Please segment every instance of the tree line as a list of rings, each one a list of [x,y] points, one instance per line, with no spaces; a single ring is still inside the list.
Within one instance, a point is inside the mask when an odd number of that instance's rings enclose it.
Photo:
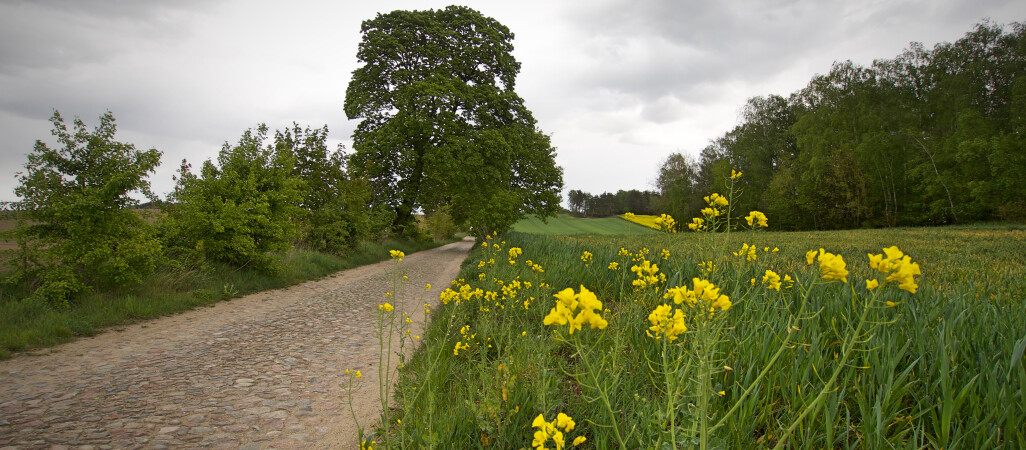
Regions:
[[[469,8],[452,6],[438,11],[395,11],[364,22],[357,57],[364,65],[353,72],[344,101],[347,117],[361,120],[353,136],[354,153],[327,149],[328,128],[293,127],[275,131],[272,139],[265,124],[245,131],[236,144],[225,143],[215,159],[204,161],[196,171],[184,159],[176,175],[174,191],[163,201],[151,193],[148,177],[160,163],[161,152],[117,141],[114,116],[108,111],[92,132],[76,117],[70,129],[58,111],[51,119],[58,146],[36,141],[14,193],[22,200],[12,203],[20,225],[5,236],[20,244],[5,260],[13,268],[4,275],[5,283],[28,283],[33,297],[63,307],[82,290],[122,286],[141,281],[159,267],[201,267],[211,261],[270,273],[278,269],[278,253],[297,246],[328,253],[344,253],[365,239],[386,236],[413,239],[426,237],[418,216],[443,239],[460,227],[480,237],[495,232],[502,233],[526,214],[553,215],[558,209],[563,172],[554,162],[555,150],[513,88],[521,65],[511,55],[513,34],[503,25]],[[147,198],[163,212],[147,220],[138,213],[137,193]]]
[[[568,209],[571,214],[580,217],[603,217],[631,212],[638,214],[659,214],[663,206],[660,194],[654,191],[641,191],[632,189],[632,190],[619,190],[615,194],[606,192],[598,195],[594,195],[580,190],[569,190],[568,195]]]
[[[721,191],[733,168],[745,174],[738,182],[744,192],[735,211],[761,210],[772,218],[774,229],[833,229],[867,227],[937,225],[993,220],[1026,220],[1026,184],[1019,179],[1026,170],[1026,25],[1017,22],[1006,27],[983,21],[954,43],[939,43],[930,50],[915,42],[895,58],[876,60],[868,68],[849,61],[834,63],[828,74],[815,76],[806,87],[786,97],[774,95],[751,98],[743,108],[741,123],[703,149],[697,158],[672,153],[659,167],[657,186],[667,213],[682,219],[697,216],[705,194]]]

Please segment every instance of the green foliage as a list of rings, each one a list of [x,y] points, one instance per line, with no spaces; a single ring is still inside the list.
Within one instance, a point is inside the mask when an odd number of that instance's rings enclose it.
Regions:
[[[143,278],[143,282],[114,289],[96,289],[78,296],[74,308],[55,309],[39,298],[27,296],[31,291],[27,283],[0,283],[0,359],[6,358],[13,352],[44,348],[73,340],[77,336],[89,336],[99,333],[104,328],[160,317],[258,291],[279,288],[322,277],[342,270],[378,262],[389,258],[389,249],[399,249],[409,254],[441,245],[446,242],[392,241],[369,242],[364,241],[344,257],[306,250],[292,250],[276,256],[281,260],[280,270],[270,275],[254,268],[245,268],[214,262],[201,269],[174,267],[166,264]]]
[[[786,447],[803,448],[1019,448],[1025,437],[1020,425],[1026,415],[1026,368],[1023,364],[1026,320],[1021,313],[1026,286],[1026,266],[1019,263],[1026,249],[1022,226],[989,225],[875,230],[614,236],[552,236],[512,233],[475,247],[446,305],[435,309],[421,349],[401,370],[389,438],[418,449],[449,442],[485,442],[501,448],[527,447],[532,439],[532,418],[566,413],[578,423],[574,432],[599,448],[616,447],[616,425],[628,448],[674,448],[658,445],[658,439],[697,448],[704,433],[710,448]],[[693,276],[711,280],[735,303],[728,311],[719,312],[717,338],[709,340],[697,320],[673,343],[648,337],[651,313],[669,287],[691,284]],[[570,336],[582,345],[567,343],[565,327],[543,326],[543,318],[554,309],[557,291],[583,286],[596,293],[609,324],[603,331],[585,326]],[[895,244],[923,266],[922,278],[916,295],[884,285],[867,292],[865,280],[880,275],[869,267],[866,255]],[[847,283],[822,281],[818,267],[807,265],[804,252],[821,247],[843,254],[851,272]],[[644,249],[668,279],[645,294],[631,287],[636,275],[630,269]],[[771,291],[760,281],[767,268],[798,281]],[[757,246],[757,260],[732,255],[744,242]],[[872,295],[876,306],[866,309],[858,300]],[[507,255],[514,246],[523,252],[515,258]],[[581,258],[586,251],[593,255],[590,264]],[[794,423],[787,442],[780,437]],[[601,368],[601,377],[587,377]]]
[[[363,38],[356,57],[365,64],[354,72],[346,92],[345,111],[350,119],[363,118],[353,135],[355,152],[350,163],[354,173],[369,180],[374,189],[373,204],[386,206],[394,212],[392,228],[401,233],[416,232],[414,214],[419,208],[429,213],[444,207],[458,226],[469,226],[476,235],[483,236],[495,230],[503,231],[526,214],[552,215],[557,211],[563,175],[554,162],[554,151],[547,136],[537,129],[535,120],[513,88],[520,65],[512,55],[512,32],[500,23],[466,7],[451,6],[443,10],[395,11],[362,23]]]
[[[300,226],[306,213],[300,205],[304,198],[304,181],[294,172],[295,157],[288,146],[264,146],[267,130],[264,124],[255,130],[246,130],[235,147],[225,143],[219,154],[217,166],[210,160],[205,161],[198,176],[191,173],[189,165],[183,160],[175,190],[171,195],[163,228],[168,247],[213,260],[239,266],[250,266],[272,273],[276,268],[271,252],[286,250],[300,235]]]
[[[129,194],[139,192],[151,197],[147,177],[159,163],[161,153],[155,149],[139,152],[133,145],[115,141],[116,125],[112,113],[108,112],[101,116],[99,125],[90,133],[80,119],[74,119],[74,129],[70,131],[57,111],[50,119],[59,147],[53,148],[37,140],[23,172],[18,175],[19,184],[14,193],[22,198],[14,207],[20,211],[18,228],[13,231],[20,248],[11,261],[16,267],[15,277],[36,281],[37,287],[32,295],[56,307],[66,307],[75,295],[91,287],[124,285],[137,282],[153,271],[162,251],[154,232],[132,208],[139,203]]]
[[[437,210],[431,214],[427,215],[424,219],[426,227],[432,238],[436,240],[446,240],[452,238],[458,230],[448,213],[444,210]]]
[[[669,177],[663,175],[680,173],[681,161],[671,157],[660,168],[660,189],[667,211],[685,209],[674,217],[695,217],[702,205],[694,199],[722,189],[725,168],[734,168],[745,173],[740,186],[747,194],[734,211],[761,210],[771,214],[775,229],[827,229],[960,223],[997,219],[1014,220],[1021,217],[1026,190],[1016,175],[1026,170],[1024,131],[1026,103],[1026,26],[1018,22],[1005,28],[985,21],[954,43],[942,43],[929,50],[916,42],[893,60],[880,59],[867,68],[848,61],[835,63],[827,74],[815,76],[805,88],[787,97],[754,97],[744,106],[741,123],[702,151],[693,177]]]
[[[577,218],[566,215],[560,215],[544,220],[534,217],[527,217],[516,223],[510,230],[523,233],[551,235],[623,235],[658,234],[659,231],[624,220],[619,217],[591,218]]]
[[[328,131],[326,126],[319,129],[302,129],[295,123],[292,128],[276,132],[275,141],[275,152],[294,155],[295,163],[292,174],[304,181],[302,207],[309,213],[302,243],[311,249],[337,254],[342,254],[355,248],[359,241],[368,237],[372,226],[371,211],[366,207],[370,200],[370,187],[364,180],[350,177],[346,172],[347,159],[341,148],[332,153],[328,151],[326,143]]]

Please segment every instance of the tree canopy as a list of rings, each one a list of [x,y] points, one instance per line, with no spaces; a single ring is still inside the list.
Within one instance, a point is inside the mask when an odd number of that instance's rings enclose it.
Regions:
[[[736,211],[761,210],[773,217],[775,226],[784,229],[819,229],[962,223],[983,220],[1026,220],[1026,185],[1017,179],[1026,169],[1026,26],[1018,22],[1004,27],[985,21],[954,43],[939,43],[931,50],[915,43],[894,59],[879,59],[867,68],[848,61],[835,63],[827,74],[814,76],[805,88],[788,96],[752,97],[744,108],[741,123],[702,151],[698,161],[686,161],[691,170],[681,170],[682,157],[670,157],[660,170],[660,189],[663,196],[682,204],[677,194],[688,191],[692,199],[723,189],[723,182],[733,168],[745,174],[739,181],[745,192]],[[667,177],[663,175],[681,172],[697,174],[694,179]],[[697,207],[691,205],[688,215],[698,215]]]
[[[526,214],[550,215],[558,211],[563,172],[554,163],[555,150],[513,88],[521,66],[512,55],[513,33],[499,22],[467,7],[451,6],[443,10],[393,11],[362,23],[363,38],[356,57],[365,64],[353,72],[345,100],[345,112],[350,119],[362,119],[354,133],[354,151],[349,165],[354,174],[366,178],[374,187],[374,203],[388,206],[394,213],[393,227],[401,232],[414,225],[414,213],[420,209],[428,213],[444,208],[457,224],[472,226],[476,234],[503,231]]]

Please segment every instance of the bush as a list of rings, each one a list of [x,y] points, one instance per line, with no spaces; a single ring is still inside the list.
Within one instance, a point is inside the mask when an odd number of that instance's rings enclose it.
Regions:
[[[209,160],[205,161],[198,177],[191,173],[189,164],[183,160],[176,187],[166,208],[167,216],[162,226],[168,247],[237,266],[251,266],[265,272],[278,270],[270,252],[287,250],[300,235],[300,226],[306,213],[300,205],[303,197],[303,182],[293,171],[295,159],[289,150],[263,146],[267,131],[265,124],[255,130],[246,130],[235,147],[225,143],[218,157],[218,166]]]
[[[53,148],[37,140],[23,172],[18,174],[19,185],[14,192],[23,199],[13,205],[18,212],[19,225],[11,234],[19,243],[18,255],[8,261],[16,268],[14,276],[36,283],[33,297],[42,298],[55,307],[66,307],[75,294],[96,285],[121,285],[136,282],[153,271],[163,250],[154,230],[132,209],[139,202],[128,195],[138,191],[151,198],[147,177],[159,164],[161,153],[157,150],[137,151],[133,145],[115,141],[116,125],[112,113],[108,112],[101,116],[99,125],[90,133],[81,119],[75,118],[73,132],[68,129],[59,113],[55,111],[51,119],[59,147]]]

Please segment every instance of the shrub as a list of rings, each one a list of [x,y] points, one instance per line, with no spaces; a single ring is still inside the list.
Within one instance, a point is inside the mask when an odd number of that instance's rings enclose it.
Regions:
[[[14,193],[23,199],[14,205],[19,212],[19,226],[12,232],[19,243],[19,256],[10,260],[15,267],[15,276],[38,284],[32,296],[42,298],[55,307],[66,307],[76,293],[95,285],[121,285],[138,281],[153,270],[163,250],[154,230],[131,209],[139,203],[128,194],[139,192],[152,198],[147,177],[159,164],[161,153],[155,149],[140,152],[133,145],[113,140],[116,130],[115,119],[109,111],[100,117],[100,123],[91,133],[78,117],[73,121],[74,131],[69,130],[57,110],[50,119],[59,147],[53,148],[37,140],[23,172],[18,174],[19,185]]]

